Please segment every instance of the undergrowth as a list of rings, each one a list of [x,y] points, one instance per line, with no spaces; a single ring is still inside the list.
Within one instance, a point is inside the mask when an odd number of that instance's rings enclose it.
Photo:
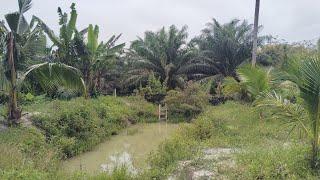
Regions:
[[[201,156],[201,150],[208,148],[231,148],[240,150],[235,155],[236,167],[228,169],[223,173],[230,179],[316,179],[319,177],[318,173],[310,169],[307,153],[308,155],[309,148],[307,139],[300,135],[298,131],[294,131],[290,133],[291,128],[280,121],[272,120],[267,120],[260,117],[258,112],[251,106],[234,102],[227,102],[226,104],[209,108],[197,118],[189,125],[185,127],[169,140],[165,141],[156,152],[153,153],[150,158],[151,168],[148,172],[144,173],[143,177],[162,179],[173,173],[178,167],[179,162],[194,159]]]

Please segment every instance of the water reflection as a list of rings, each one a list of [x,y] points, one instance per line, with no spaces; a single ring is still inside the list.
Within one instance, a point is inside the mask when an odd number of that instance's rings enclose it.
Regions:
[[[112,155],[109,157],[110,163],[105,164],[101,164],[101,170],[110,174],[111,174],[114,169],[117,168],[125,167],[128,171],[130,173],[134,175],[135,175],[138,173],[138,169],[136,169],[133,165],[133,160],[131,155],[128,152],[124,152],[116,155]]]

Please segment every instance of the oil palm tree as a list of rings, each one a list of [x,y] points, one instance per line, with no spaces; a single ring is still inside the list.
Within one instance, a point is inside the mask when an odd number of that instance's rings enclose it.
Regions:
[[[8,116],[9,123],[17,123],[21,115],[21,110],[18,106],[17,99],[17,92],[21,81],[27,79],[31,76],[37,80],[41,81],[46,76],[48,83],[52,82],[64,84],[69,83],[76,88],[85,90],[81,84],[81,77],[76,74],[74,68],[60,64],[52,63],[48,63],[48,62],[32,66],[28,68],[29,62],[38,57],[45,48],[46,44],[45,37],[38,25],[34,27],[28,23],[23,14],[31,8],[32,4],[31,0],[18,0],[19,10],[16,12],[5,15],[5,18],[9,27],[1,26],[4,33],[5,40],[4,57],[1,61],[3,64],[3,69],[1,70],[4,74],[5,79],[1,80],[9,83],[7,90],[9,91]],[[55,69],[58,69],[65,74],[71,75],[67,78],[61,74],[57,76],[54,72],[58,71]],[[28,69],[26,74],[20,77],[18,72],[25,71],[23,70]],[[73,84],[70,80],[71,77],[75,78]],[[45,88],[44,83],[41,83],[43,88]]]
[[[187,39],[188,35],[186,25],[179,30],[176,26],[172,25],[169,29],[163,28],[160,31],[154,32],[149,31],[145,32],[144,38],[140,38],[132,42],[131,47],[131,53],[133,60],[134,65],[134,69],[130,71],[130,77],[126,82],[126,84],[137,84],[146,82],[148,78],[150,73],[153,72],[156,77],[159,77],[161,82],[169,89],[173,89],[176,87],[184,87],[184,73],[179,71],[189,62],[191,56],[191,52],[187,45]]]
[[[214,76],[218,75],[234,77],[238,81],[236,70],[239,65],[250,59],[253,39],[252,35],[253,29],[251,24],[246,21],[242,21],[235,19],[225,24],[221,24],[215,19],[213,19],[213,22],[208,23],[206,28],[202,30],[202,34],[192,40],[199,48],[199,53],[198,58],[194,59],[194,63],[186,67],[184,71],[187,72],[194,72],[201,78],[205,78]],[[259,38],[258,44],[262,42],[263,38]]]

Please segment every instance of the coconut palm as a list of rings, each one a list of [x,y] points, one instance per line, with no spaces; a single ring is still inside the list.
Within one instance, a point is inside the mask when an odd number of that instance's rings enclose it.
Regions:
[[[252,33],[253,29],[251,24],[246,21],[242,21],[235,19],[230,22],[225,24],[221,24],[215,19],[213,19],[213,22],[208,23],[206,28],[202,30],[202,34],[198,37],[192,40],[199,48],[200,52],[198,58],[194,60],[194,64],[189,65],[185,70],[187,72],[197,72],[198,77],[204,78],[218,75],[227,76],[233,77],[238,80],[236,70],[239,65],[243,63],[249,59],[251,55],[252,45]],[[262,38],[260,38],[258,43],[262,43]]]
[[[156,77],[159,77],[161,82],[169,89],[173,89],[176,87],[184,87],[184,73],[181,72],[181,70],[187,63],[190,59],[192,52],[187,45],[187,39],[188,35],[186,25],[179,30],[176,26],[172,25],[169,29],[163,28],[160,31],[154,32],[149,31],[145,32],[144,38],[140,38],[131,43],[131,53],[134,63],[134,69],[130,71],[130,77],[126,82],[126,84],[137,84],[146,82],[148,78],[150,73],[153,72]]]
[[[253,41],[252,58],[252,66],[254,67],[256,64],[257,53],[258,39],[258,32],[259,14],[260,4],[260,0],[256,0],[255,9],[254,24]]]

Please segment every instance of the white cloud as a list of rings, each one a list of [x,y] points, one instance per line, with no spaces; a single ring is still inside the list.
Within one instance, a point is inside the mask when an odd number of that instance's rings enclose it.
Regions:
[[[181,26],[186,24],[189,28],[189,33],[191,37],[197,35],[208,21],[213,17],[222,22],[226,22],[234,18],[247,19],[252,23],[254,11],[254,0],[156,0],[74,0],[79,14],[78,25],[79,29],[86,27],[89,24],[99,24],[101,31],[101,39],[105,39],[113,34],[118,34],[123,33],[122,41],[128,42],[135,39],[138,36],[142,36],[144,31],[149,30],[156,30],[164,26],[168,26],[174,24]],[[320,11],[318,10],[320,2],[313,0],[262,0],[260,22],[264,27],[263,34],[269,34],[276,35],[289,41],[298,41],[318,38],[320,30]],[[29,19],[33,13],[40,17],[51,27],[58,32],[58,22],[57,7],[61,6],[63,10],[69,12],[69,7],[73,1],[69,0],[33,0],[33,7],[28,14]],[[13,0],[0,0],[2,7],[0,10],[0,17],[3,17],[6,13],[14,11],[17,7],[17,1]]]

